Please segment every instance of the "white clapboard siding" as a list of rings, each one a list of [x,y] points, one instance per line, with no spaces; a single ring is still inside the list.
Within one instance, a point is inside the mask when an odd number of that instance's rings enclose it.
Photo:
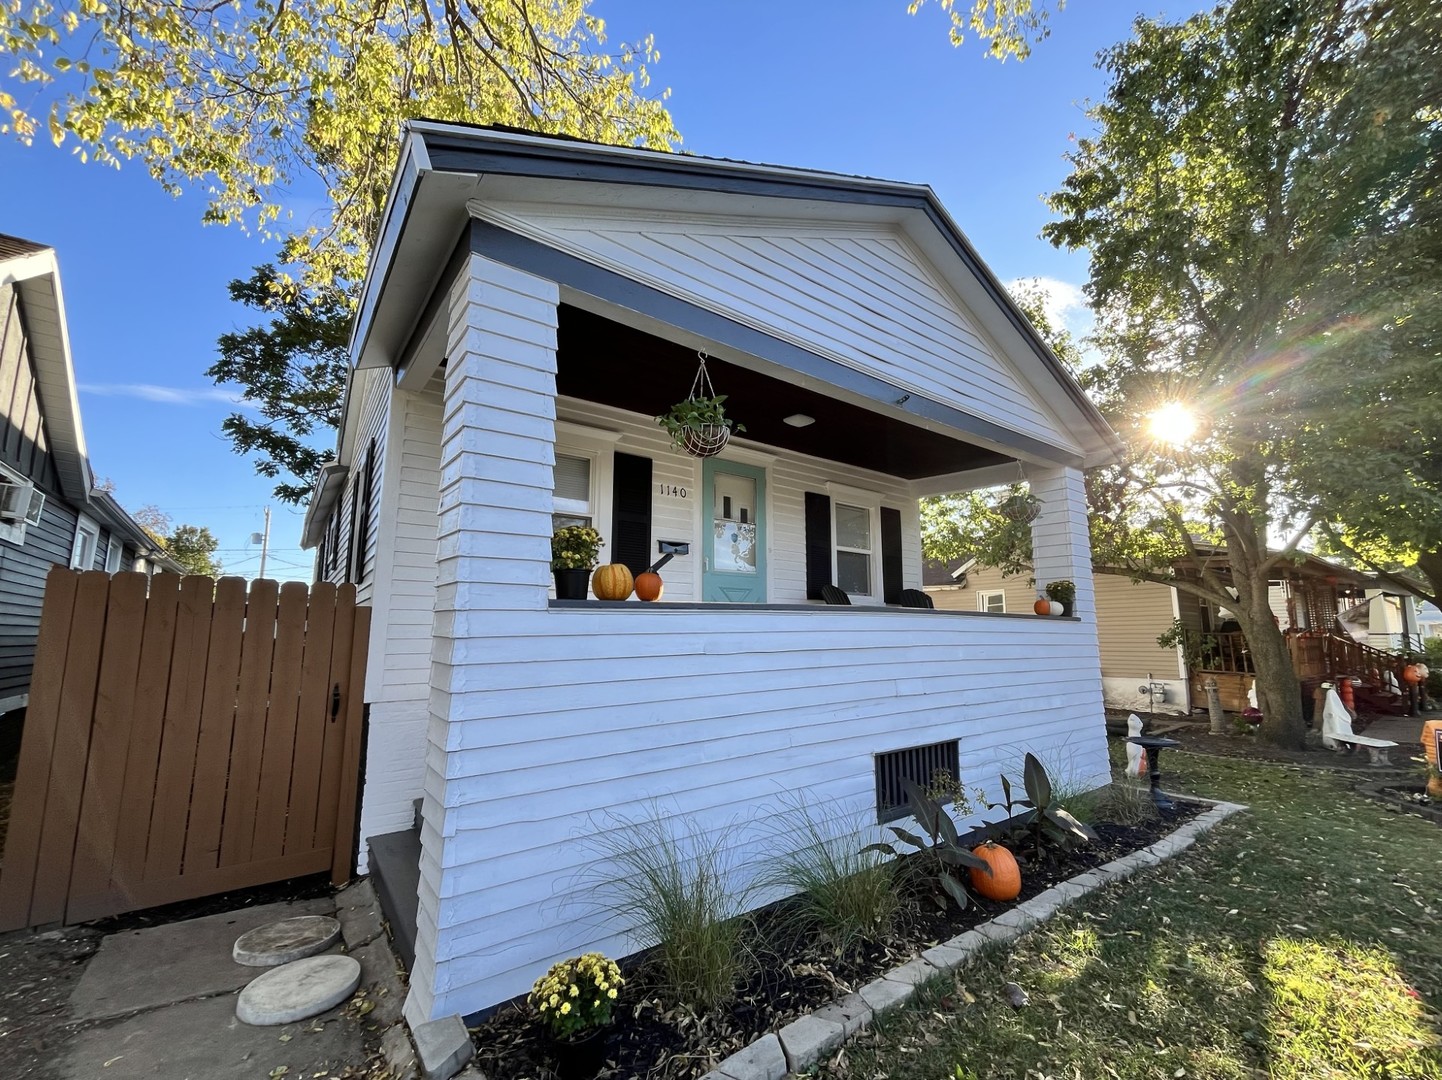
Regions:
[[[792,223],[731,220],[678,215],[667,221],[568,215],[550,207],[511,204],[488,207],[483,213],[500,223],[584,259],[797,344],[899,386],[1053,444],[1075,449],[1059,432],[1059,422],[1018,375],[934,269],[899,232],[883,227],[802,227]]]
[[[1068,783],[1098,784],[1108,777],[1081,476],[1072,469],[1042,470],[1031,481],[1047,506],[1034,531],[1038,563],[1048,576],[1077,581],[1079,620],[804,605],[804,490],[851,498],[835,485],[880,491],[882,504],[904,510],[907,585],[920,582],[920,551],[915,502],[897,482],[788,455],[770,458],[767,468],[771,579],[767,599],[793,608],[704,608],[676,603],[560,606],[548,604],[551,461],[573,440],[651,456],[660,478],[700,478],[699,466],[672,453],[647,419],[554,399],[555,285],[475,256],[450,296],[448,362],[440,439],[436,606],[426,741],[417,956],[405,1009],[411,1021],[481,1010],[523,992],[554,960],[594,948],[621,955],[643,944],[599,916],[598,851],[587,839],[658,807],[699,832],[724,836],[739,885],[758,873],[757,852],[774,849],[776,812],[788,796],[874,818],[874,754],[945,740],[959,740],[964,782],[996,792],[1001,771],[1018,776],[1025,751],[1038,752]],[[654,522],[661,538],[698,540],[708,518],[701,501],[655,506]],[[684,595],[687,567],[667,570],[668,594]],[[563,421],[558,427],[520,422],[522,416]],[[693,588],[701,571],[691,556]]]
[[[475,688],[450,694],[453,721],[445,728],[446,865],[432,884],[441,931],[435,1011],[473,1011],[521,992],[554,960],[593,948],[625,953],[638,944],[594,925],[594,911],[580,912],[595,889],[582,872],[598,853],[582,839],[611,817],[642,815],[650,799],[706,828],[730,828],[738,845],[761,836],[788,793],[806,791],[808,800],[838,800],[860,813],[874,812],[874,753],[953,738],[960,740],[964,781],[996,790],[1001,770],[1017,777],[1025,750],[1037,751],[1059,773],[1093,783],[1105,779],[1106,763],[1094,637],[1088,624],[1012,616],[819,608],[806,612],[626,608],[493,613],[451,654]]]
[[[367,837],[409,829],[414,818],[413,801],[421,796],[424,775],[435,603],[438,466],[442,405],[439,378],[420,393],[395,389],[389,379],[382,379],[387,401],[385,428],[378,435],[373,566],[367,575],[374,609],[367,672],[366,699],[371,708],[360,826],[362,869]]]

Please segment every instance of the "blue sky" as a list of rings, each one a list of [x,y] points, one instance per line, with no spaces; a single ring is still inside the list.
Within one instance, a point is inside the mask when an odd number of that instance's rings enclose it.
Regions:
[[[737,0],[719,6],[666,0],[595,0],[591,11],[608,21],[612,44],[654,33],[661,53],[653,88],[671,87],[670,108],[689,152],[929,183],[1001,279],[1040,277],[1053,281],[1059,306],[1075,300],[1087,274],[1085,255],[1056,251],[1038,236],[1049,215],[1041,199],[1064,179],[1069,138],[1088,129],[1082,106],[1106,86],[1093,61],[1098,51],[1124,38],[1136,12],[1182,17],[1207,5],[1191,0],[1164,5],[1095,0],[1075,0],[1052,19],[1054,32],[1025,63],[990,61],[973,39],[957,50],[947,40],[947,20],[933,2],[913,18],[902,0],[841,0],[825,5]],[[232,396],[205,379],[217,336],[245,322],[246,312],[228,301],[226,283],[273,256],[272,247],[236,228],[202,227],[203,196],[168,197],[141,168],[83,165],[65,149],[0,141],[0,230],[52,245],[58,250],[86,435],[95,472],[112,480],[123,505],[156,504],[180,522],[209,526],[219,539],[226,572],[255,576],[260,550],[248,538],[260,530],[264,506],[273,506],[271,577],[309,579],[311,557],[297,549],[301,512],[271,500],[270,485],[218,433]],[[1086,316],[1074,306],[1064,313],[1074,327]]]

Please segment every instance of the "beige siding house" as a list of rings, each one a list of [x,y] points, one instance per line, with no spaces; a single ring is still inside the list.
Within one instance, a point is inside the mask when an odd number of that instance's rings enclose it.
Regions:
[[[1121,709],[1154,709],[1159,712],[1186,713],[1190,707],[1185,664],[1180,648],[1164,649],[1155,640],[1181,615],[1179,593],[1165,585],[1135,582],[1113,575],[1097,575],[1094,580],[1103,690],[1106,706]],[[939,574],[928,573],[927,590],[939,610],[1029,614],[1039,593],[1031,574],[1003,575],[999,569],[963,565]],[[1146,689],[1150,683],[1152,691],[1150,700]]]

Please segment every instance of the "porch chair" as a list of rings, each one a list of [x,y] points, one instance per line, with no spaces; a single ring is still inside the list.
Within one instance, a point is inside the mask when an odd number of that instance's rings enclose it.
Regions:
[[[851,602],[847,593],[834,585],[824,584],[821,588],[822,598],[827,605],[846,606],[851,606]]]
[[[934,610],[935,606],[933,598],[922,590],[914,589],[903,589],[900,594],[900,605],[905,608],[910,608]]]

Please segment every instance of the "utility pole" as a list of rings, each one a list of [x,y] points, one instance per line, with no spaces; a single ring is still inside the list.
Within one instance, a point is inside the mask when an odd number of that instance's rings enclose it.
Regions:
[[[258,578],[264,578],[265,576],[270,528],[271,511],[268,505],[264,509],[264,528],[261,541],[261,551]]]

